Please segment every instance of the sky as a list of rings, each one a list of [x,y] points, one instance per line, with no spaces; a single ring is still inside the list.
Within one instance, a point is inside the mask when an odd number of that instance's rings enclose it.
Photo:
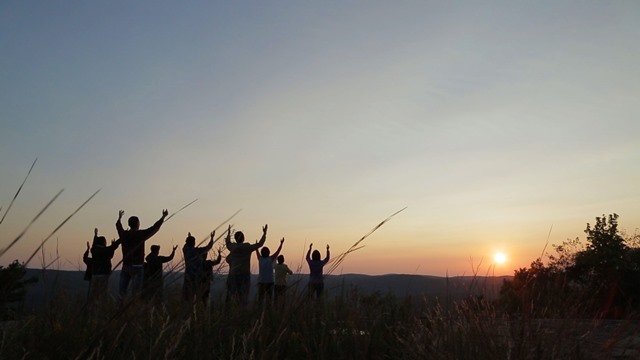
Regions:
[[[406,208],[361,242],[365,247],[348,255],[335,273],[455,275],[511,275],[563,241],[580,237],[584,242],[586,224],[605,214],[618,213],[620,228],[632,235],[640,225],[640,113],[637,98],[640,93],[640,2],[632,1],[443,2],[439,1],[91,1],[8,1],[0,2],[0,210],[3,216],[35,159],[36,165],[0,227],[0,249],[15,239],[58,191],[65,190],[0,260],[0,265],[26,260],[49,234],[98,189],[99,193],[52,236],[28,267],[82,268],[82,254],[96,227],[109,240],[117,237],[115,226],[119,209],[139,217],[143,227],[151,226],[166,208],[171,214],[197,198],[196,202],[172,217],[146,245],[159,244],[164,255],[173,244],[181,247],[189,231],[201,240],[236,213],[229,223],[252,241],[259,239],[263,224],[269,224],[267,244],[273,250],[284,236],[283,252],[290,267],[308,273],[302,259],[310,243],[321,250],[329,243],[334,259],[395,211]],[[507,255],[504,265],[491,260],[498,250]]]

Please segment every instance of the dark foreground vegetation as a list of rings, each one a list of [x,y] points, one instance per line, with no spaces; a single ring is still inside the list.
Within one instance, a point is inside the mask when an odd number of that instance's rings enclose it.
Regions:
[[[401,298],[377,294],[362,296],[356,291],[349,291],[337,297],[318,302],[300,294],[293,295],[285,305],[261,306],[254,304],[247,307],[219,304],[205,308],[201,304],[189,305],[177,297],[155,306],[139,301],[131,302],[122,307],[111,301],[86,308],[83,299],[56,298],[43,310],[1,324],[0,358],[7,359],[231,359],[528,359],[566,359],[635,358],[639,355],[635,341],[637,317],[631,314],[624,320],[577,320],[573,317],[537,319],[508,313],[500,309],[500,305],[477,298],[447,303],[412,297]]]

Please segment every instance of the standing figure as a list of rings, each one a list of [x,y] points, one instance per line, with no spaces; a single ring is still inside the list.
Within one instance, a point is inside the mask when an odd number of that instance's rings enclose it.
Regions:
[[[256,250],[256,254],[259,266],[258,285],[258,299],[259,303],[263,303],[263,300],[270,304],[272,298],[274,283],[274,263],[278,256],[282,248],[284,241],[283,237],[276,252],[272,255],[270,255],[270,249],[266,246],[259,250],[261,251]]]
[[[275,282],[274,291],[275,299],[277,303],[281,301],[285,294],[287,287],[287,275],[292,275],[293,273],[291,269],[284,263],[285,259],[283,255],[279,255],[277,258],[277,264],[274,265],[275,275]]]
[[[324,285],[323,268],[328,262],[330,258],[330,248],[327,244],[326,251],[326,257],[321,260],[320,258],[321,256],[319,251],[315,250],[311,253],[313,244],[310,244],[309,250],[306,255],[306,260],[309,266],[310,271],[309,286],[309,296],[313,296],[315,294],[315,298],[319,298],[323,295]]]
[[[244,242],[244,235],[240,230],[234,233],[235,244],[231,242],[231,226],[229,225],[227,235],[225,239],[225,243],[229,253],[226,260],[229,264],[229,271],[227,279],[227,302],[232,298],[236,300],[241,304],[246,305],[248,302],[248,298],[250,286],[250,278],[251,274],[250,267],[250,261],[252,252],[262,247],[266,240],[267,230],[268,226],[264,225],[263,230],[263,234],[260,240],[254,244],[248,244]]]
[[[86,266],[86,268],[83,279],[90,282],[91,281],[92,271],[92,258],[88,255],[90,255],[90,244],[87,240],[86,246],[86,250],[83,255],[83,261]],[[90,286],[89,289],[90,291]]]
[[[173,246],[172,253],[168,256],[161,256],[159,253],[160,249],[160,245],[153,245],[149,248],[151,252],[145,258],[146,261],[144,271],[144,281],[143,286],[145,297],[150,300],[157,301],[162,300],[163,294],[163,264],[169,262],[174,258],[177,245]]]
[[[218,257],[214,260],[206,260],[207,253],[203,254],[203,275],[201,281],[201,287],[199,292],[201,295],[201,299],[204,305],[207,306],[209,302],[209,298],[211,286],[213,280],[214,274],[213,267],[221,263],[221,253],[222,252],[218,251]]]
[[[103,236],[98,236],[98,229],[95,227],[93,243],[91,250],[92,258],[92,267],[91,283],[89,295],[90,302],[98,301],[107,298],[109,286],[109,280],[112,270],[112,265],[111,261],[117,248],[121,242],[120,240],[112,241],[110,246],[106,246],[106,238]]]
[[[204,276],[204,260],[203,255],[206,256],[207,252],[213,247],[215,232],[214,230],[210,235],[210,241],[205,247],[196,247],[195,245],[196,239],[189,232],[183,247],[183,253],[185,265],[183,288],[183,298],[188,301],[194,301],[200,297],[200,292],[202,280]]]
[[[146,241],[159,231],[168,213],[166,209],[162,211],[162,217],[149,228],[140,230],[140,222],[137,216],[130,216],[128,220],[129,229],[125,230],[120,222],[125,211],[120,210],[116,226],[122,246],[123,262],[122,270],[120,275],[119,292],[120,299],[123,300],[127,293],[129,284],[133,279],[133,285],[132,292],[134,295],[141,291],[143,282],[145,250],[144,245]]]

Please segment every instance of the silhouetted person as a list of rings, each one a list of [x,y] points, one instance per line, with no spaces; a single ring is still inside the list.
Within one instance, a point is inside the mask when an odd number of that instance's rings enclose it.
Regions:
[[[252,252],[260,248],[266,242],[267,224],[263,228],[263,234],[260,240],[254,244],[248,244],[244,242],[244,235],[240,230],[234,233],[235,244],[231,242],[231,227],[230,225],[225,239],[225,243],[229,253],[226,260],[229,264],[229,273],[227,279],[227,301],[233,298],[243,304],[247,304],[250,286],[250,261]]]
[[[284,263],[285,259],[283,255],[279,255],[277,258],[277,264],[274,265],[275,279],[274,293],[276,302],[279,302],[283,298],[287,288],[287,275],[292,275],[293,273],[288,266]]]
[[[95,227],[93,243],[91,250],[92,257],[91,276],[91,283],[89,295],[89,301],[96,301],[106,299],[108,295],[109,284],[109,280],[112,270],[112,265],[111,261],[117,248],[121,242],[120,240],[114,241],[108,247],[106,244],[106,238],[103,236],[98,236],[98,229]]]
[[[86,268],[83,279],[90,282],[91,281],[92,271],[91,266],[92,268],[92,258],[89,256],[90,252],[90,244],[87,240],[86,246],[86,250],[83,255],[83,261],[86,266]]]
[[[135,294],[141,291],[143,283],[144,269],[144,259],[145,255],[144,242],[158,232],[169,212],[166,209],[162,211],[162,217],[152,226],[146,229],[140,230],[140,222],[137,216],[131,216],[128,220],[129,230],[124,230],[122,226],[121,221],[124,211],[120,210],[116,226],[122,246],[123,260],[122,270],[120,275],[119,294],[121,300],[125,298],[131,279],[133,283],[132,293]]]
[[[259,266],[258,283],[258,299],[259,303],[266,301],[267,303],[271,302],[272,298],[274,283],[274,263],[278,256],[282,248],[284,241],[283,237],[276,252],[272,255],[270,255],[270,249],[266,246],[259,250],[261,251],[256,250],[256,254]]]
[[[200,290],[204,275],[204,263],[207,253],[213,246],[215,234],[214,230],[210,235],[210,241],[205,247],[196,247],[195,244],[196,240],[189,232],[183,247],[183,253],[185,265],[183,288],[183,296],[185,300],[192,301],[200,298],[201,292]]]
[[[310,244],[309,250],[306,255],[306,260],[309,266],[310,271],[309,284],[309,295],[313,297],[314,293],[316,298],[320,298],[322,294],[324,289],[324,285],[323,268],[328,262],[330,258],[330,248],[327,244],[326,251],[326,257],[321,260],[321,256],[319,251],[315,250],[311,253],[313,244]]]
[[[204,265],[200,291],[202,301],[205,306],[209,304],[209,299],[211,283],[213,279],[214,272],[213,267],[221,263],[221,254],[218,250],[218,257],[214,260],[206,260],[207,253],[203,254]]]
[[[168,256],[162,256],[159,254],[160,250],[160,245],[152,245],[150,248],[150,253],[145,257],[146,262],[144,270],[144,293],[147,298],[154,301],[158,301],[162,299],[163,295],[163,264],[169,262],[174,258],[177,245],[173,246],[172,253]]]

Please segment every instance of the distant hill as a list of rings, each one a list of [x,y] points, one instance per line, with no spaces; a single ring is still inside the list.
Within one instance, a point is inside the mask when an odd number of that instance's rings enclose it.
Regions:
[[[401,297],[406,296],[424,296],[429,298],[454,299],[481,295],[488,299],[495,299],[504,279],[510,279],[511,276],[490,277],[482,276],[475,277],[469,276],[446,277],[398,274],[378,275],[345,274],[325,276],[325,288],[331,297],[343,292],[356,290],[362,294],[378,293],[382,295],[390,294]],[[86,297],[88,290],[88,282],[83,280],[84,272],[80,271],[45,270],[27,269],[27,276],[34,276],[38,279],[37,283],[28,287],[27,295],[25,301],[25,308],[31,309],[40,307],[56,297],[82,298]],[[179,292],[182,285],[182,273],[169,273],[165,279],[165,283],[168,288],[167,292]],[[289,277],[289,283],[294,291],[303,291],[306,289],[308,274],[295,274]],[[224,295],[224,286],[226,275],[220,274],[215,277],[212,289],[212,297],[215,299]],[[118,288],[119,271],[115,271],[112,275],[110,281],[110,288],[113,295],[117,294]],[[252,284],[257,283],[255,274],[252,278]],[[255,286],[251,286],[251,291],[255,293]]]

